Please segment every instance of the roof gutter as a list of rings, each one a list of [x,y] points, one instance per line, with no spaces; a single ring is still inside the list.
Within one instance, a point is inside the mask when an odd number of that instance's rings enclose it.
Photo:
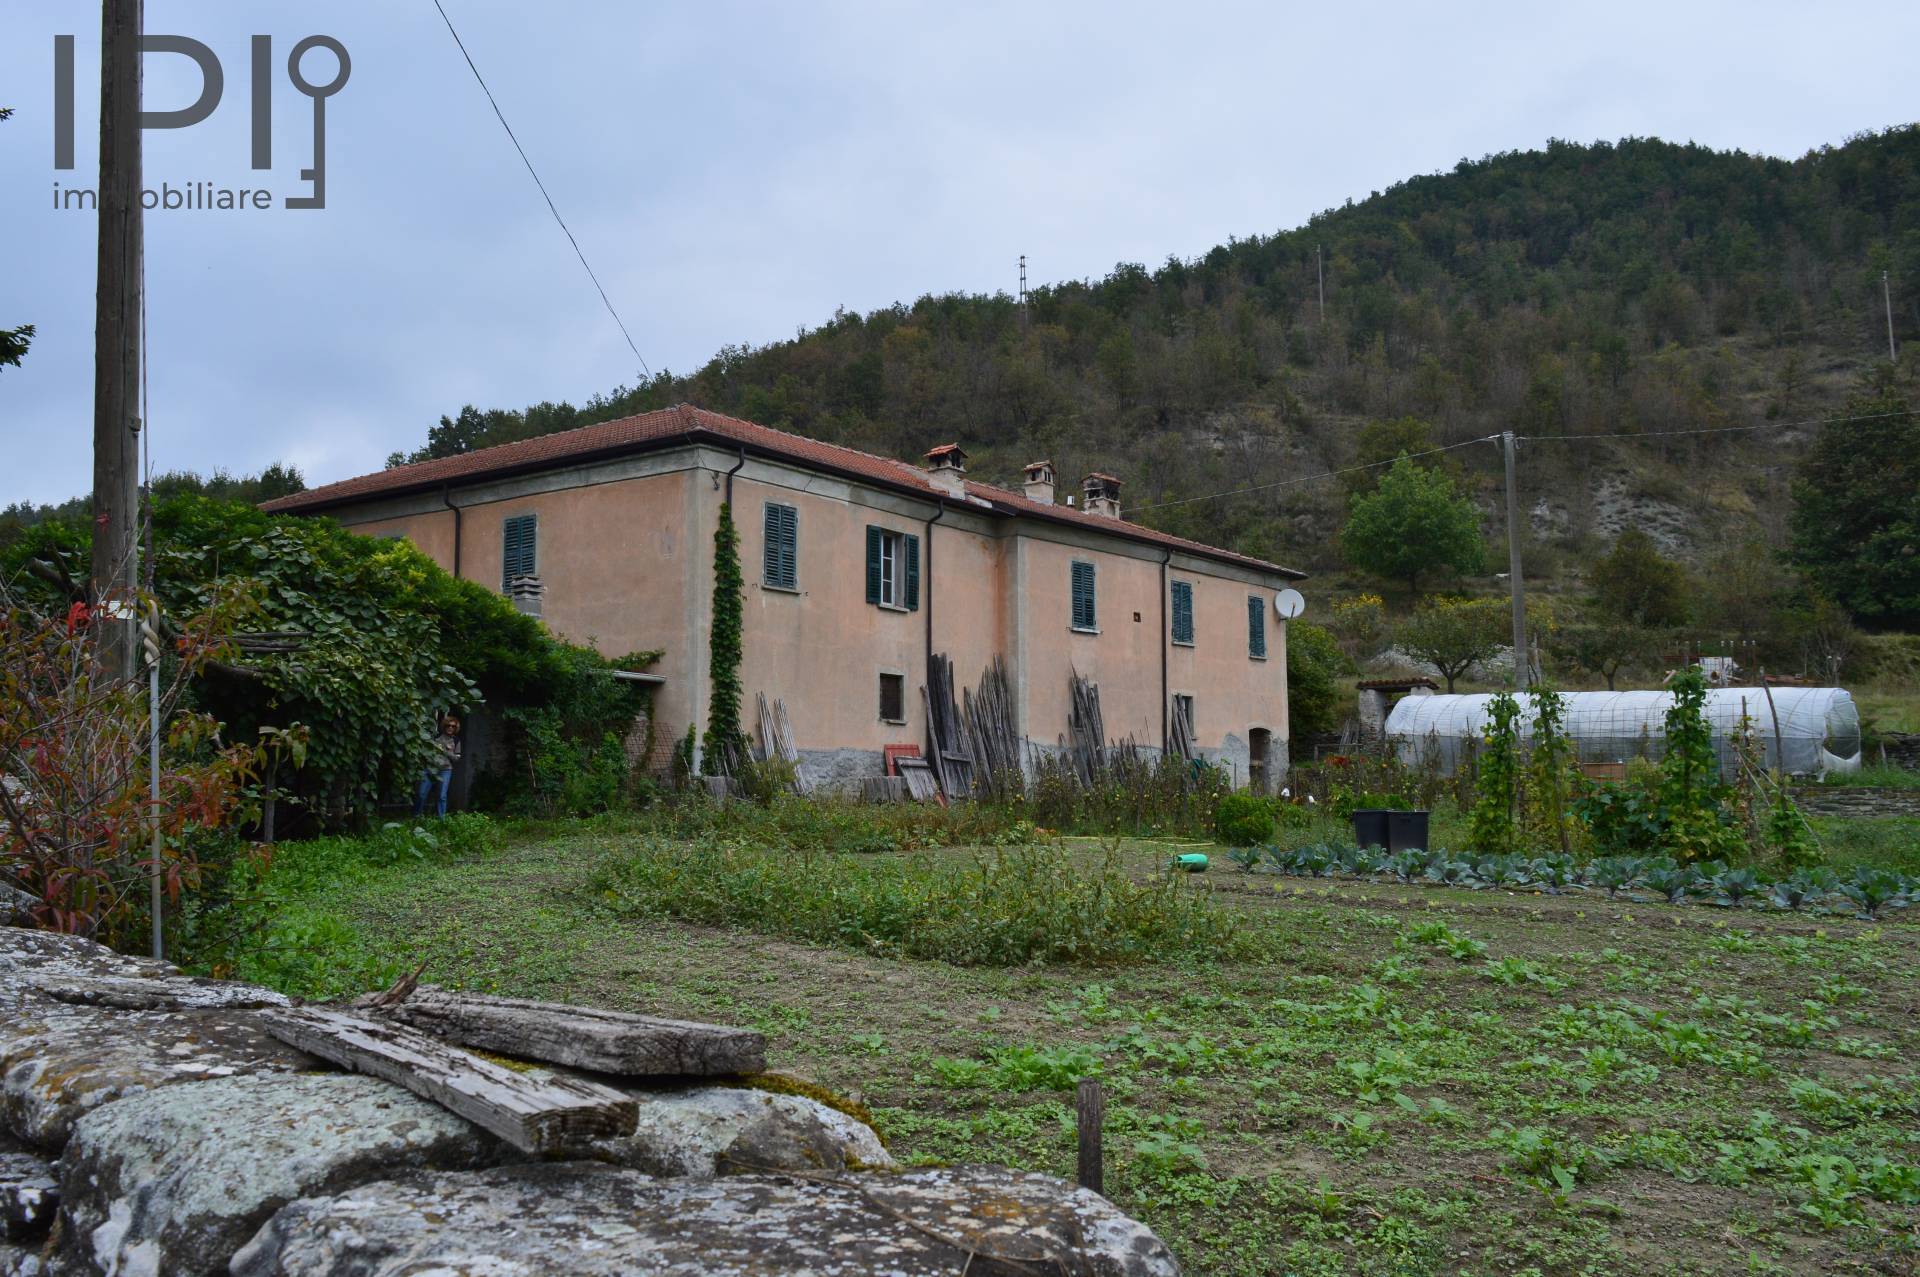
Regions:
[[[746,449],[743,444],[738,450],[738,459],[736,463],[725,475],[725,503],[730,510],[733,503],[733,493],[734,477],[744,466],[746,462]]]
[[[457,579],[461,577],[463,520],[462,509],[451,500],[451,483],[443,485],[441,495],[444,506],[454,514],[454,530],[452,560],[452,576]]]
[[[923,501],[936,499],[925,487],[881,478],[821,461],[799,459],[781,451],[743,442],[723,433],[693,425],[685,431],[638,443],[629,443],[558,458],[545,458],[461,477],[455,481],[478,484],[539,472],[574,467],[704,441],[717,442],[744,455],[762,456],[804,468],[847,478],[859,483],[908,495]],[[373,492],[327,497],[299,504],[297,495],[270,503],[279,512],[303,514],[317,513],[336,507],[412,495],[450,485],[448,480],[429,479]],[[1229,552],[1196,545],[1180,548],[1196,557],[1262,571],[1293,580],[1308,579],[1304,572]],[[1084,529],[1087,524],[1066,515],[1012,507],[985,497],[993,511],[1015,518],[1031,518]],[[1111,534],[1140,543],[1165,545],[1155,538],[1130,534],[1140,526],[1114,519]]]
[[[1171,717],[1169,691],[1169,652],[1170,628],[1168,615],[1170,586],[1169,572],[1173,551],[1169,546],[1160,565],[1160,634],[1159,638],[1161,707],[1163,723],[1162,759],[1166,758],[1171,746]]]
[[[925,545],[922,584],[925,597],[925,641],[924,686],[931,686],[931,667],[934,649],[934,577],[933,526],[943,519],[948,507],[944,497],[939,500],[937,512],[925,521]],[[929,727],[929,740],[933,736]]]

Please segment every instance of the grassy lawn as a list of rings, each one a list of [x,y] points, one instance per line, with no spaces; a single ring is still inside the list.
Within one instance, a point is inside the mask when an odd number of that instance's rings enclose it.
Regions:
[[[1161,1232],[1192,1274],[1913,1273],[1920,1250],[1920,927],[1900,913],[1882,923],[1561,896],[1242,875],[1216,854],[1213,871],[1179,885],[1238,924],[1236,956],[1102,965],[955,966],[862,948],[857,934],[826,945],[666,918],[636,906],[620,867],[654,854],[629,829],[609,823],[517,828],[501,849],[302,884],[284,933],[320,956],[275,967],[283,984],[354,984],[427,959],[427,978],[452,985],[756,1026],[769,1035],[773,1063],[865,1100],[903,1162],[992,1161],[1072,1176],[1071,1085],[1089,1071],[1106,1080],[1109,1196]],[[1068,841],[1041,849],[1090,872],[1106,862],[1145,884],[1179,843]],[[983,853],[957,849],[859,856],[863,866],[924,861],[962,871]]]

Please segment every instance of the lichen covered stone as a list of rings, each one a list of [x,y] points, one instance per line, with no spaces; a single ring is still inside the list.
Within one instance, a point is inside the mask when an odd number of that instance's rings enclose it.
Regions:
[[[710,1180],[660,1179],[598,1163],[527,1164],[477,1172],[418,1175],[288,1204],[231,1260],[232,1277],[336,1277],[341,1274],[434,1273],[518,1277],[563,1273],[576,1277],[799,1277],[851,1277],[855,1274],[997,1277],[1055,1271],[1098,1277],[1174,1277],[1178,1267],[1162,1242],[1100,1197],[1052,1178],[994,1168],[957,1168],[900,1175],[738,1176]]]
[[[598,1157],[654,1175],[709,1178],[715,1175],[788,1170],[819,1172],[892,1166],[893,1162],[873,1130],[861,1121],[808,1097],[734,1087],[707,1086],[675,1092],[630,1091],[641,1104],[634,1135],[596,1143],[592,1152]]]
[[[295,1198],[336,1192],[409,1170],[468,1168],[495,1163],[503,1151],[497,1141],[448,1111],[379,1079],[348,1074],[268,1075],[203,1081],[151,1091],[98,1107],[77,1121],[61,1162],[66,1226],[74,1246],[104,1272],[225,1273],[227,1260],[276,1210]]]
[[[0,1241],[19,1242],[37,1239],[45,1235],[58,1208],[59,1194],[51,1163],[36,1154],[12,1149],[6,1141],[0,1139]]]
[[[143,1091],[221,1076],[316,1069],[320,1062],[272,1038],[251,1010],[215,1010],[136,1012],[77,1006],[35,998],[0,1014],[0,1123],[20,1138],[50,1152],[59,1152],[75,1119],[98,1106]]]

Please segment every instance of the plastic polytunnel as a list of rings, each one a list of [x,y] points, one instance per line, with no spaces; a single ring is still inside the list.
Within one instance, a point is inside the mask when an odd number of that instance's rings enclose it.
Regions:
[[[1707,690],[1703,711],[1712,731],[1723,774],[1731,777],[1735,763],[1734,737],[1746,720],[1768,766],[1803,776],[1855,771],[1861,764],[1861,731],[1857,709],[1848,691],[1837,688],[1773,687],[1733,687]],[[1665,718],[1675,699],[1666,691],[1566,692],[1565,728],[1581,763],[1624,763],[1637,757],[1656,761],[1665,754]],[[1480,748],[1489,720],[1490,694],[1407,696],[1394,705],[1385,724],[1385,734],[1399,758],[1410,765],[1435,765],[1446,775],[1456,771],[1463,756]],[[1520,693],[1521,713],[1516,725],[1523,742],[1531,736],[1532,707],[1528,695]]]

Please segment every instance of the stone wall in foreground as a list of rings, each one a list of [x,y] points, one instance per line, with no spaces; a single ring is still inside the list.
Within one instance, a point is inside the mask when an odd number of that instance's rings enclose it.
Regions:
[[[1040,1271],[1132,1277],[1176,1274],[1174,1259],[1155,1235],[1096,1195],[1051,1178],[988,1166],[901,1171],[865,1122],[815,1099],[736,1084],[646,1087],[615,1081],[641,1102],[634,1135],[600,1142],[571,1161],[524,1156],[456,1115],[385,1081],[335,1070],[268,1035],[259,1013],[289,1000],[256,986],[183,977],[172,967],[49,933],[0,926],[0,1277],[207,1274],[272,1277],[389,1273],[657,1275],[662,1274],[1023,1274]]]

